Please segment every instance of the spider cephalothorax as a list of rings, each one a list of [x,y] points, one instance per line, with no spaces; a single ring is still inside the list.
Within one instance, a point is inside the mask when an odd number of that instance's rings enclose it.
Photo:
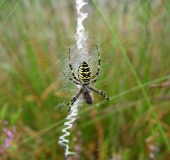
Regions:
[[[101,90],[96,89],[89,84],[92,82],[96,82],[99,77],[100,69],[100,65],[101,59],[100,61],[99,50],[98,53],[98,58],[99,56],[98,65],[98,69],[95,75],[92,75],[91,69],[90,67],[85,61],[81,63],[78,69],[78,79],[75,75],[70,61],[70,47],[69,49],[69,65],[72,72],[73,78],[68,77],[70,78],[69,79],[75,83],[75,84],[80,85],[79,89],[75,96],[72,99],[67,105],[73,105],[74,103],[80,95],[81,93],[84,100],[87,104],[92,104],[93,102],[93,98],[91,90],[92,91],[93,91],[100,94],[101,95],[108,101],[109,101],[109,99],[104,92],[100,91]],[[71,107],[69,107],[68,111],[70,111]],[[98,50],[97,44],[96,46],[97,50]]]

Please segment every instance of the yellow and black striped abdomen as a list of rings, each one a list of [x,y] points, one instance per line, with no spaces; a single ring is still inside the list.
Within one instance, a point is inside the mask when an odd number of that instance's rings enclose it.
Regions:
[[[78,69],[78,75],[80,82],[81,80],[83,84],[89,84],[90,82],[90,80],[92,76],[91,69],[89,65],[85,62],[81,63],[81,64]]]

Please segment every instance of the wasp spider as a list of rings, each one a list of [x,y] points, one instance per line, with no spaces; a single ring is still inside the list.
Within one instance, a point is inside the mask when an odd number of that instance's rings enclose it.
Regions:
[[[68,79],[75,83],[75,84],[80,85],[80,88],[76,94],[69,103],[66,104],[72,106],[76,100],[77,100],[81,93],[84,100],[87,104],[92,104],[93,102],[93,98],[91,90],[101,95],[108,101],[109,101],[109,99],[105,93],[95,88],[90,85],[91,82],[96,82],[98,80],[100,71],[100,61],[101,63],[99,52],[97,45],[96,46],[98,53],[98,58],[99,56],[98,63],[98,67],[97,71],[95,75],[92,75],[91,69],[90,67],[85,61],[81,63],[78,69],[78,79],[75,75],[73,70],[72,65],[70,61],[70,47],[69,50],[69,65],[72,72],[72,74],[73,78],[68,77]],[[69,107],[68,112],[71,110],[71,107]]]

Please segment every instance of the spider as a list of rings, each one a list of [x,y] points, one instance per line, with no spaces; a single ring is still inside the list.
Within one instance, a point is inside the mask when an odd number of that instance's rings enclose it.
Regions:
[[[91,104],[93,103],[93,99],[92,92],[93,91],[101,95],[108,101],[109,101],[109,99],[107,95],[103,92],[95,88],[90,85],[91,82],[96,82],[98,80],[100,71],[100,61],[101,63],[99,52],[97,45],[96,44],[96,48],[98,52],[98,67],[97,71],[95,75],[92,75],[91,69],[90,67],[85,61],[81,63],[78,69],[78,78],[75,76],[72,65],[70,59],[70,47],[69,50],[69,66],[71,70],[73,78],[68,77],[68,79],[72,81],[74,83],[81,86],[80,87],[80,88],[70,102],[65,105],[71,105],[68,110],[68,113],[71,109],[71,107],[81,94],[84,100],[87,104]]]

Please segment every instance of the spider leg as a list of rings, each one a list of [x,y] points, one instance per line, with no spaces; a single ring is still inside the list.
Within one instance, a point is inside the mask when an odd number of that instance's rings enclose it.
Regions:
[[[65,73],[63,73],[69,80],[76,84],[81,85],[81,84],[78,80],[78,82],[75,80],[69,77],[67,77]]]
[[[80,80],[76,78],[75,74],[74,73],[73,68],[71,63],[70,54],[70,47],[69,49],[69,65],[72,72],[73,78],[78,81],[80,82]]]
[[[71,109],[71,107],[78,98],[82,92],[83,91],[82,87],[81,89],[79,89],[75,96],[74,96],[70,102],[65,105],[71,105],[68,110],[68,113]]]
[[[99,77],[100,71],[100,65],[101,61],[98,48],[96,44],[96,48],[98,52],[98,58],[99,56],[98,63],[98,67],[97,71],[95,75],[91,77],[91,79],[96,78],[90,82],[96,82]]]
[[[76,84],[80,85],[82,84],[69,77],[67,78],[72,81],[72,82]]]
[[[101,95],[108,101],[109,101],[109,99],[107,95],[102,91],[95,88],[91,86],[90,85],[89,89]]]

